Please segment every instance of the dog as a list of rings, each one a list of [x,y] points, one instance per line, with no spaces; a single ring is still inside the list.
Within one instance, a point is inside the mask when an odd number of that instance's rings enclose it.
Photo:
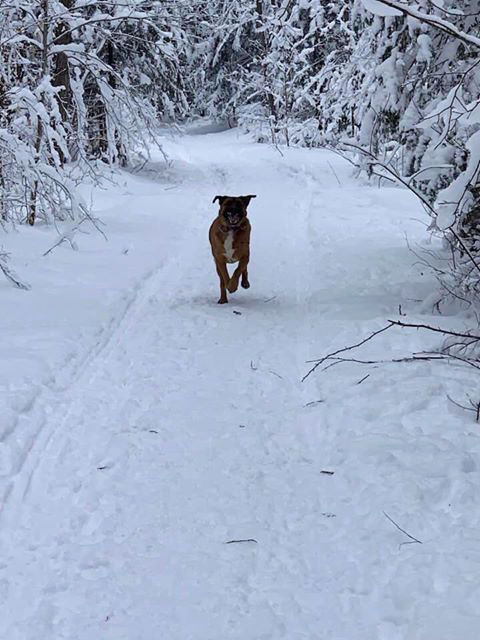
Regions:
[[[250,286],[248,275],[248,267],[250,248],[250,240],[251,226],[247,216],[247,208],[251,199],[257,195],[238,196],[222,196],[216,195],[213,200],[213,204],[218,200],[220,208],[218,216],[213,222],[209,231],[209,238],[212,252],[220,282],[220,297],[218,304],[228,304],[227,290],[231,293],[237,291],[240,277],[241,277],[241,286],[247,290]],[[227,267],[227,263],[238,263],[232,276],[230,278]]]

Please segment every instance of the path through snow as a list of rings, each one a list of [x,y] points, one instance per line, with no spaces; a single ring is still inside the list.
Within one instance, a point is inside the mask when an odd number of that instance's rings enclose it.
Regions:
[[[478,495],[480,444],[476,426],[446,400],[446,392],[462,397],[474,384],[470,371],[427,363],[373,368],[347,363],[301,381],[309,359],[358,340],[399,312],[418,314],[418,304],[433,284],[416,266],[404,240],[423,241],[424,228],[412,219],[420,214],[408,192],[362,186],[350,179],[348,165],[325,151],[285,150],[284,158],[270,147],[255,145],[235,132],[190,136],[171,144],[173,188],[138,178],[129,182],[130,196],[115,201],[133,217],[146,188],[158,207],[150,232],[158,233],[159,255],[145,260],[145,275],[93,345],[60,373],[61,382],[45,384],[3,435],[2,445],[16,463],[4,466],[5,499],[0,522],[0,636],[6,640],[258,640],[477,640],[480,623],[478,611],[480,555]],[[217,279],[207,243],[208,226],[217,209],[210,202],[215,194],[257,193],[249,209],[253,230],[250,290],[232,295],[230,305],[217,306]],[[430,336],[389,332],[361,353],[391,359],[435,344]],[[410,541],[386,519],[384,511],[424,544],[398,545]],[[88,300],[88,281],[78,295]],[[256,541],[225,544],[239,538]]]

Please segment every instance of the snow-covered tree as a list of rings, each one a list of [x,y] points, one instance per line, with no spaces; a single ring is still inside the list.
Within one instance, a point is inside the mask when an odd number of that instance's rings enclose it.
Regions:
[[[14,0],[1,8],[0,51],[1,66],[0,71],[0,204],[2,219],[27,220],[32,226],[39,217],[45,220],[75,215],[82,206],[75,197],[75,185],[68,177],[68,167],[74,160],[77,167],[98,174],[92,160],[125,164],[138,147],[154,140],[154,131],[159,119],[182,117],[188,108],[184,78],[180,71],[191,51],[183,30],[181,7],[153,0],[42,0],[32,3],[27,0]]]
[[[375,13],[374,22],[380,21],[380,33],[383,37],[388,23],[396,25],[396,33],[404,32],[402,50],[397,36],[386,50],[385,59],[374,72],[382,87],[390,86],[386,103],[395,94],[393,127],[385,132],[376,90],[372,91],[370,108],[375,112],[371,102],[376,99],[379,126],[374,129],[375,118],[371,118],[358,140],[365,153],[368,167],[380,167],[417,191],[433,218],[431,228],[440,230],[450,243],[453,258],[451,268],[441,279],[446,291],[466,301],[480,300],[479,228],[480,120],[480,68],[478,60],[480,41],[475,35],[480,25],[480,2],[443,2],[441,6],[430,3],[401,3],[394,0],[363,1]],[[365,101],[359,102],[365,110]]]

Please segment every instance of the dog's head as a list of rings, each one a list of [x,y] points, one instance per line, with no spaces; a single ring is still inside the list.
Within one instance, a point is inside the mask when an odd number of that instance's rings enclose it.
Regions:
[[[219,201],[220,209],[219,214],[224,220],[227,227],[232,228],[239,227],[247,216],[247,208],[251,199],[256,197],[256,195],[238,196],[239,197],[222,195],[222,196],[216,195],[212,202]]]

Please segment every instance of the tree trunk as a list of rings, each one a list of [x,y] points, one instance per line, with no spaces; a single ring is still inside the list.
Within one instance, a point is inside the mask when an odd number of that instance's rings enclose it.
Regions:
[[[274,97],[271,91],[268,90],[269,80],[267,73],[267,66],[262,64],[266,99],[268,105],[270,118],[274,118],[276,121],[276,111]],[[262,57],[266,57],[269,51],[269,45],[265,30],[264,30],[258,35],[258,39],[263,50]],[[262,27],[264,19],[263,0],[256,0],[257,26]]]
[[[52,85],[56,87],[61,87],[57,95],[60,114],[63,122],[67,122],[72,105],[72,95],[70,81],[70,74],[68,56],[65,52],[61,51],[54,54],[52,66],[53,66]],[[72,34],[70,30],[68,21],[64,19],[60,19],[54,30],[54,39],[53,41],[56,46],[65,46],[72,43]],[[66,11],[70,12],[74,5],[75,0],[60,0]],[[57,148],[62,166],[66,159],[62,150]]]
[[[41,50],[42,56],[42,74],[44,78],[48,72],[48,32],[49,24],[48,20],[49,8],[49,0],[41,0],[41,22],[42,46]],[[30,226],[34,225],[36,219],[37,205],[38,181],[35,180],[32,188],[30,194],[29,210],[27,216],[27,221]],[[38,161],[44,131],[42,122],[39,116],[37,116],[37,128],[35,142],[36,161]]]

